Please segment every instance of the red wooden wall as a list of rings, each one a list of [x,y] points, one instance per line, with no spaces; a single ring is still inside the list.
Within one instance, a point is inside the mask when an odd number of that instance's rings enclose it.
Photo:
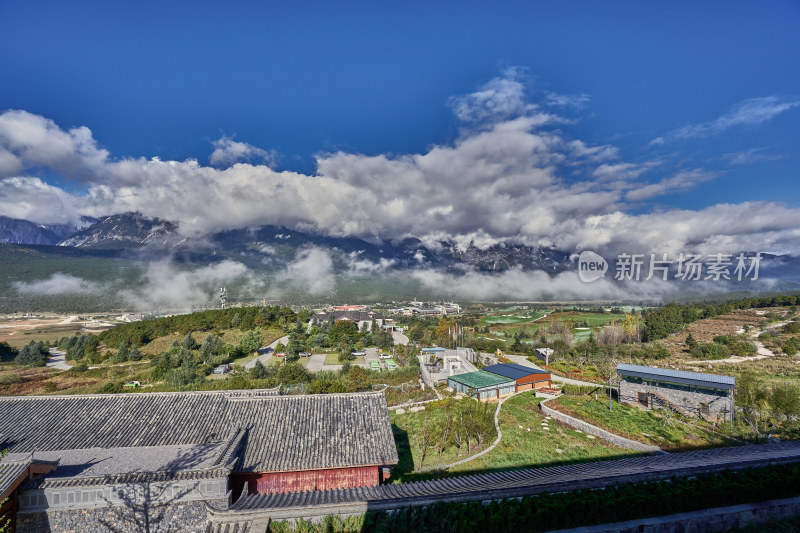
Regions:
[[[375,486],[379,484],[380,478],[379,468],[375,466],[287,472],[247,473],[231,474],[230,481],[233,497],[237,499],[246,482],[249,493],[279,493],[370,486]]]

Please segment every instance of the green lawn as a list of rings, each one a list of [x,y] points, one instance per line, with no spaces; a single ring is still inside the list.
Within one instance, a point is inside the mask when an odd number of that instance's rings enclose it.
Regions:
[[[443,414],[444,410],[435,403],[426,405],[426,410],[414,413],[408,412],[401,414],[390,412],[390,418],[400,461],[393,471],[392,479],[405,482],[420,479],[414,474],[422,470],[429,470],[438,466],[448,464],[458,460],[456,446],[449,446],[442,455],[440,460],[437,454],[432,450],[428,450],[425,459],[424,464],[420,464],[420,456],[417,444],[420,425],[423,417],[427,415],[433,419]],[[469,454],[476,453],[487,446],[496,439],[496,434],[492,434],[482,447],[474,447]],[[465,398],[457,401],[467,402],[472,400]],[[464,450],[460,458],[468,457]],[[493,412],[495,406],[490,406]]]
[[[513,397],[503,403],[499,418],[502,435],[501,443],[489,453],[470,462],[454,467],[451,471],[455,472],[540,466],[555,463],[578,462],[632,455],[636,453],[618,447],[612,446],[597,438],[590,438],[586,433],[580,433],[568,426],[561,425],[553,420],[546,420],[537,405],[542,401],[527,392]],[[549,430],[542,427],[542,422],[547,422]]]
[[[558,318],[564,320],[568,319],[577,325],[584,322],[588,323],[589,328],[608,324],[613,321],[624,322],[625,318],[625,314],[597,313],[581,313],[579,314],[567,314],[563,315],[557,314],[551,315],[554,319]]]
[[[510,313],[504,314],[495,314],[486,316],[482,320],[483,324],[487,325],[498,324],[518,324],[532,321],[544,316],[545,312],[539,311],[511,311]]]
[[[343,364],[339,361],[337,353],[326,354],[325,361],[324,365],[339,365]],[[351,360],[351,364],[365,364],[365,356],[357,356]]]
[[[703,447],[735,445],[736,441],[717,435],[698,425],[682,423],[674,416],[663,416],[657,412],[641,410],[637,407],[614,402],[610,410],[607,396],[599,396],[598,401],[591,396],[565,396],[560,397],[549,405],[554,408],[561,406],[560,410],[619,435],[670,451],[686,450]],[[704,424],[704,422],[692,421]],[[718,431],[724,431],[723,427]]]

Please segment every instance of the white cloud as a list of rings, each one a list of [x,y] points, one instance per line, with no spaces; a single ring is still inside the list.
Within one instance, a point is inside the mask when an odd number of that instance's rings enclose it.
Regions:
[[[556,107],[570,107],[578,110],[584,108],[590,101],[590,96],[582,93],[578,94],[568,95],[560,94],[552,92],[548,92],[545,96],[545,100],[548,105]]]
[[[57,171],[77,181],[90,181],[97,173],[101,173],[109,155],[107,151],[99,148],[89,129],[83,126],[64,131],[52,120],[20,110],[11,110],[0,114],[0,179],[14,175],[24,168],[41,166],[45,166]]]
[[[263,163],[271,167],[273,166],[276,158],[275,152],[270,152],[256,147],[247,143],[235,141],[230,137],[224,136],[213,142],[214,150],[209,157],[209,161],[213,166],[220,167],[226,167],[238,163]]]
[[[46,279],[32,282],[23,282],[17,281],[12,283],[13,288],[19,293],[23,294],[46,295],[66,294],[89,293],[97,293],[104,289],[102,285],[97,283],[88,281],[72,275],[63,273],[55,273]]]
[[[0,215],[48,224],[76,222],[79,218],[79,213],[90,214],[84,200],[68,193],[57,187],[48,184],[38,178],[30,177],[13,177],[0,180]]]
[[[601,180],[629,180],[637,178],[648,170],[646,166],[630,163],[619,163],[615,164],[602,164],[593,171],[593,176]]]
[[[655,278],[648,281],[620,283],[612,283],[613,272],[607,274],[607,278],[588,283],[581,281],[576,272],[571,271],[552,276],[540,271],[527,272],[517,269],[492,274],[472,271],[461,275],[454,275],[431,269],[415,271],[412,276],[433,294],[445,296],[461,300],[473,301],[507,299],[515,301],[566,300],[612,300],[657,298],[676,289],[669,283]]]
[[[708,122],[683,126],[651,141],[650,145],[661,145],[674,140],[682,140],[713,136],[731,128],[757,125],[770,120],[780,114],[800,106],[800,100],[787,100],[774,96],[768,96],[744,100],[731,107],[726,113],[714,120]]]
[[[763,161],[771,161],[781,159],[786,156],[779,154],[773,154],[765,153],[765,148],[753,148],[744,151],[722,154],[721,159],[729,164],[738,166],[743,165],[748,165]]]
[[[525,86],[523,82],[523,72],[519,69],[511,68],[505,70],[502,76],[492,79],[477,91],[469,94],[449,98],[449,104],[458,119],[464,122],[473,123],[485,123],[511,119],[519,117],[536,110],[536,106],[529,104],[526,97]]]
[[[552,128],[561,118],[541,112],[526,101],[524,84],[518,71],[509,71],[472,94],[453,99],[454,110],[464,121],[480,121],[480,127],[467,128],[454,143],[436,145],[421,153],[371,156],[342,152],[318,155],[316,175],[276,170],[253,161],[219,169],[196,162],[137,158],[113,159],[99,148],[86,127],[63,131],[50,120],[17,110],[0,114],[0,151],[0,163],[17,173],[47,165],[87,185],[87,192],[70,194],[35,177],[10,176],[0,182],[0,214],[42,222],[66,222],[80,214],[97,215],[137,211],[146,216],[172,220],[189,239],[213,232],[272,224],[330,235],[390,238],[418,237],[430,246],[445,238],[465,247],[471,242],[483,248],[505,240],[568,250],[620,244],[648,249],[657,246],[679,247],[761,242],[800,253],[798,210],[778,204],[751,203],[707,207],[699,210],[668,209],[658,213],[626,214],[624,204],[685,190],[716,175],[703,169],[669,173],[663,160],[633,163],[620,160],[619,148],[611,145],[590,145]],[[286,271],[322,294],[332,287],[326,258],[310,250]],[[249,145],[222,138],[214,160],[222,163],[261,154]],[[736,107],[730,116],[770,117],[794,104],[774,104],[771,114],[753,103]],[[742,117],[720,121],[725,127],[745,121]],[[734,224],[716,224],[714,215],[733,220]],[[637,180],[646,174],[652,182],[636,188]],[[353,269],[378,268],[355,261]]]
[[[327,250],[316,247],[309,247],[300,251],[294,261],[286,265],[286,269],[277,275],[277,281],[288,285],[293,289],[302,291],[311,295],[322,295],[330,293],[336,288],[336,277],[334,273],[333,261],[330,254]]]
[[[228,260],[195,269],[181,267],[168,259],[146,263],[140,284],[134,289],[128,289],[121,292],[124,301],[134,309],[145,311],[165,310],[178,311],[186,311],[215,304],[219,287],[232,283],[247,284],[257,289],[253,275],[243,264]]]
[[[645,185],[629,191],[626,195],[626,199],[630,201],[639,201],[666,194],[670,194],[689,190],[704,182],[712,180],[716,178],[718,174],[714,172],[707,171],[700,169],[684,171],[679,172],[673,176],[663,179],[658,182]]]

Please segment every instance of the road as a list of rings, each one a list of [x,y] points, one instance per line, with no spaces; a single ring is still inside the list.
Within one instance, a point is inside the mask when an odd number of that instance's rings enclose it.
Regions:
[[[406,346],[409,342],[409,338],[401,332],[396,331],[392,331],[392,335],[395,346],[399,344]]]
[[[282,343],[284,345],[288,344],[289,340],[289,336],[288,335],[279,339],[268,345],[269,351],[260,355],[245,365],[245,369],[250,369],[254,367],[257,361],[261,361],[264,366],[272,355],[278,343]],[[259,351],[263,351],[263,348]]]
[[[46,365],[47,367],[54,368],[61,370],[68,370],[72,367],[65,360],[66,353],[60,350],[54,348],[50,348],[50,357]]]

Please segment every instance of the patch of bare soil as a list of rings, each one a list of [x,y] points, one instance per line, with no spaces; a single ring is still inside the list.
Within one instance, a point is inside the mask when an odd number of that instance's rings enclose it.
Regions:
[[[731,313],[697,321],[690,324],[680,333],[665,339],[663,343],[673,356],[685,357],[689,355],[689,349],[685,341],[689,334],[698,342],[704,343],[711,342],[715,336],[732,334],[737,333],[749,328],[751,329],[758,328],[764,324],[765,320],[760,310],[748,309],[750,310],[735,310]]]

